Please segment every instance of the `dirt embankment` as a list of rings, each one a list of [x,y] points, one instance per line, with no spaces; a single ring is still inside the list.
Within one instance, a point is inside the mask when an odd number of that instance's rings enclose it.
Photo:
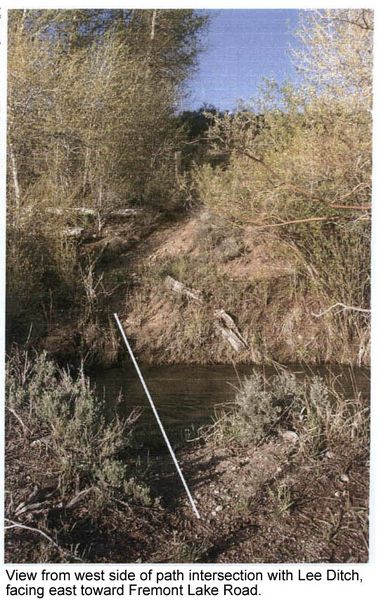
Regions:
[[[190,217],[171,223],[137,217],[126,223],[110,223],[95,241],[89,240],[81,244],[81,252],[97,259],[97,274],[102,277],[102,290],[109,290],[103,299],[103,330],[89,326],[81,335],[86,351],[95,347],[98,361],[110,365],[118,359],[118,343],[108,319],[114,311],[118,312],[141,360],[152,363],[262,363],[272,361],[289,362],[369,364],[369,338],[367,325],[353,332],[347,329],[337,312],[330,311],[320,317],[314,316],[327,308],[327,301],[319,290],[308,284],[308,275],[299,263],[297,253],[274,237],[249,226],[241,230],[217,221],[203,210]],[[75,345],[72,322],[65,328],[61,324],[49,334],[45,342],[45,348],[56,347],[57,337],[68,356]],[[223,332],[215,314],[222,309],[231,319],[245,344],[237,351]],[[196,292],[201,301],[196,301],[185,294],[176,294],[165,285],[168,276]]]

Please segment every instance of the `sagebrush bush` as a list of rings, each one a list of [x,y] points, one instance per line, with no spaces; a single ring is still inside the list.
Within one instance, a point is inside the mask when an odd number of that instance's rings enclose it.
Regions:
[[[147,501],[148,490],[134,481],[133,476],[120,456],[131,444],[134,424],[137,416],[132,414],[129,418],[123,421],[115,416],[108,416],[104,400],[96,395],[83,371],[75,378],[68,371],[58,370],[52,361],[48,360],[45,353],[38,355],[33,359],[23,352],[15,352],[8,361],[6,381],[7,387],[7,400],[9,407],[18,412],[28,414],[29,423],[35,428],[45,434],[51,455],[54,461],[59,487],[64,495],[67,491],[76,492],[93,485],[104,498],[113,490],[118,490],[130,496]]]
[[[219,438],[231,438],[240,441],[258,444],[270,435],[278,436],[282,431],[291,430],[298,435],[300,451],[316,455],[339,443],[367,446],[369,439],[369,408],[360,397],[346,398],[320,376],[305,377],[303,381],[297,379],[295,375],[289,371],[284,371],[267,379],[264,375],[256,372],[242,381],[235,398],[232,410],[226,413],[216,424],[214,434]]]
[[[253,371],[253,374],[242,381],[235,398],[233,414],[234,428],[241,431],[242,438],[249,439],[255,443],[259,442],[267,435],[272,432],[296,402],[300,402],[303,392],[301,385],[293,374],[283,373],[276,376],[268,382],[265,377],[259,373]]]

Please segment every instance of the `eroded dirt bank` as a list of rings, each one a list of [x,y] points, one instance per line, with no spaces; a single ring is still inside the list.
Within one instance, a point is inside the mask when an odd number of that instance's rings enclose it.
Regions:
[[[108,224],[100,233],[91,233],[91,228],[84,232],[78,242],[80,253],[94,262],[96,275],[102,279],[102,311],[78,331],[72,318],[68,323],[64,314],[52,325],[41,346],[66,360],[81,352],[96,364],[111,365],[120,360],[121,345],[113,324],[112,312],[118,312],[141,360],[150,363],[265,363],[274,360],[282,362],[333,363],[369,365],[370,357],[369,334],[369,315],[356,316],[359,324],[349,330],[340,310],[331,310],[321,315],[329,306],[329,302],[318,288],[310,285],[307,272],[294,248],[272,237],[271,232],[247,227],[238,229],[213,218],[205,211],[199,211],[170,224],[151,215],[140,215]],[[222,311],[233,323],[245,344],[237,351],[223,334],[215,312]],[[168,287],[168,277],[180,283],[197,296],[197,300],[183,293],[176,293]]]

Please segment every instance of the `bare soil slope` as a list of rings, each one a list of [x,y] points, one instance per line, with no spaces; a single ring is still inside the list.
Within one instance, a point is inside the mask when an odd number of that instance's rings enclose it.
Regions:
[[[118,312],[141,360],[151,363],[262,363],[274,360],[281,362],[340,363],[368,365],[370,361],[369,337],[367,329],[349,332],[342,324],[339,313],[331,310],[319,317],[314,316],[327,308],[327,302],[317,288],[309,283],[305,265],[300,264],[297,252],[268,233],[249,227],[237,229],[212,217],[205,211],[200,211],[171,223],[152,215],[138,214],[127,221],[115,220],[105,226],[101,233],[85,232],[83,239],[79,241],[81,254],[96,263],[96,277],[101,278],[97,302],[102,308],[96,317],[77,329],[72,318],[65,322],[65,315],[52,325],[41,346],[66,361],[80,352],[93,358],[96,364],[111,365],[117,361],[119,340],[113,327],[112,312]],[[222,332],[215,311],[222,311],[232,320],[244,343],[237,352]],[[201,301],[196,301],[185,294],[175,294],[166,283],[168,276],[196,292]]]

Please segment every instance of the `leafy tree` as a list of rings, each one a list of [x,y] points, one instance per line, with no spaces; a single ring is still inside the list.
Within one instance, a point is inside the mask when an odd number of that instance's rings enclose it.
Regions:
[[[249,106],[241,108],[233,115],[217,115],[209,132],[213,153],[229,156],[229,167],[214,169],[206,165],[198,171],[199,193],[209,208],[239,226],[252,225],[283,240],[297,256],[312,285],[325,298],[328,305],[338,302],[360,308],[369,304],[370,259],[371,138],[372,28],[372,12],[360,10],[342,11],[307,12],[297,33],[303,44],[293,55],[303,76],[298,86],[280,86],[268,81],[259,97]],[[365,327],[362,312],[342,318],[348,335],[357,335]]]
[[[186,76],[195,63],[199,32],[207,20],[190,10],[127,10],[15,10],[9,12],[8,143],[8,233],[9,307],[13,316],[32,309],[25,299],[32,296],[39,305],[54,304],[53,299],[66,297],[59,285],[72,286],[72,302],[76,296],[75,273],[78,269],[73,244],[62,235],[68,207],[90,206],[98,210],[100,224],[106,211],[134,204],[148,204],[157,208],[170,208],[176,205],[179,195],[175,156],[183,144],[183,134],[174,117],[177,103]]]
[[[209,138],[209,130],[213,125],[217,116],[221,117],[223,113],[213,106],[205,104],[197,110],[192,111],[188,110],[181,113],[178,118],[179,124],[184,130],[186,137],[186,142],[183,151],[183,167],[188,170],[194,165],[200,165],[206,162],[213,164],[221,163],[221,157],[216,158],[211,156]]]
[[[373,11],[369,9],[333,9],[321,11],[306,11],[303,15],[296,33],[300,46],[295,48],[292,53],[296,68],[302,76],[304,84],[310,93],[313,91],[335,103],[339,101],[356,103],[356,106],[366,109],[371,106],[372,97],[373,38],[374,18]]]
[[[102,175],[102,186],[109,185],[111,176],[118,181],[118,189],[111,190],[111,195],[125,203],[127,198],[133,201],[165,201],[166,194],[170,201],[175,185],[174,153],[179,147],[181,136],[174,129],[173,115],[181,85],[195,63],[199,31],[206,21],[206,17],[197,15],[191,10],[137,10],[125,11],[111,10],[37,11],[11,11],[9,34],[10,81],[9,90],[9,147],[14,191],[19,203],[21,194],[20,172],[29,185],[43,173],[52,175],[52,153],[55,157],[59,174],[54,174],[52,188],[62,197],[60,182],[71,188],[70,196],[75,197],[75,191],[80,189],[76,172],[83,171],[83,193],[90,180],[90,165],[98,173],[103,170],[108,176]],[[92,195],[100,196],[99,183],[93,184]],[[44,156],[48,156],[49,168],[44,168]],[[43,163],[36,173],[36,160]]]

